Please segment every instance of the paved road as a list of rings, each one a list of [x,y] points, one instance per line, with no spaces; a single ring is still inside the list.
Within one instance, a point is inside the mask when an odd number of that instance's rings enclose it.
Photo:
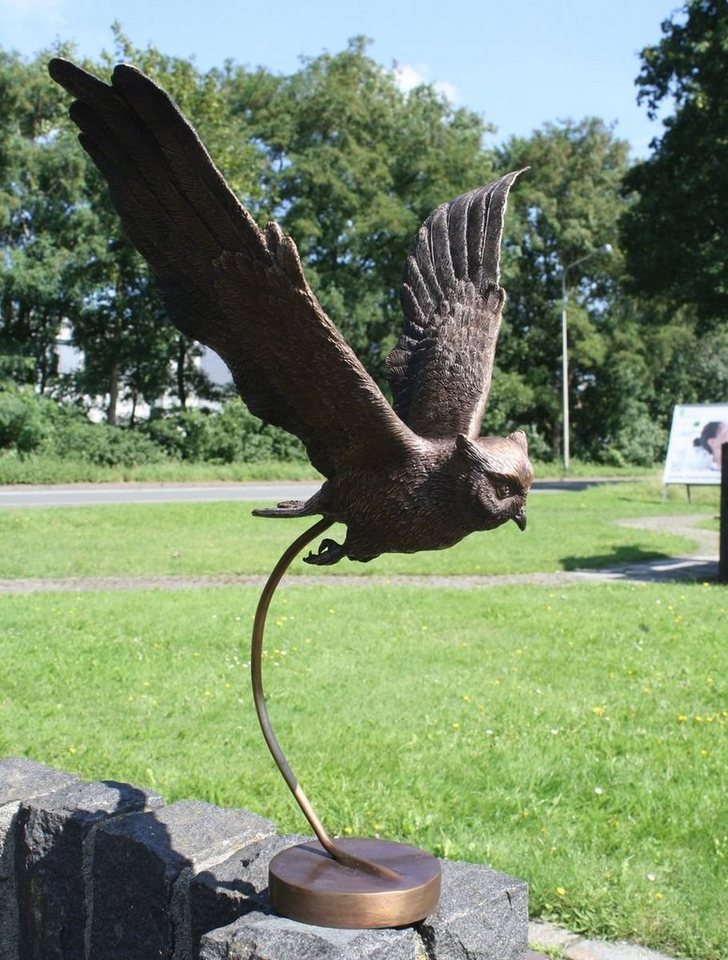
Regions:
[[[84,484],[33,486],[18,485],[0,487],[0,507],[32,508],[37,507],[82,506],[111,504],[249,500],[275,501],[289,499],[306,499],[318,489],[321,484],[301,482],[271,483],[254,483],[160,484],[127,483],[117,484]]]
[[[51,485],[9,485],[0,487],[0,508],[21,508],[98,505],[103,504],[184,502],[207,501],[276,501],[290,499],[307,499],[319,488],[320,482],[271,482],[221,483],[118,483]],[[572,480],[545,480],[534,483],[533,491],[582,490],[591,485],[602,482],[622,482],[617,481]]]

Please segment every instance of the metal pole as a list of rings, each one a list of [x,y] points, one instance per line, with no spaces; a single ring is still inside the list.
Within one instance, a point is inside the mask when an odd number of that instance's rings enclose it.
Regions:
[[[263,736],[278,769],[322,846],[335,859],[347,866],[390,880],[399,880],[400,876],[397,872],[360,856],[352,854],[333,841],[325,829],[292,771],[272,728],[266,704],[262,678],[262,655],[265,625],[270,604],[274,593],[288,567],[301,550],[317,536],[333,524],[333,520],[322,518],[293,542],[284,552],[272,572],[262,591],[255,614],[251,644],[251,680],[254,703]]]
[[[720,511],[719,558],[718,582],[723,583],[728,583],[728,442],[724,442],[721,448],[721,478]]]
[[[565,474],[570,470],[570,427],[569,404],[568,338],[567,316],[568,300],[567,271],[598,254],[612,254],[612,248],[610,244],[604,244],[599,248],[567,264],[562,265],[561,274],[562,296],[562,399],[563,421],[563,465]]]
[[[566,267],[563,267],[561,276],[562,282],[562,400],[563,422],[563,465],[565,474],[569,471],[570,461],[570,446],[569,437],[570,433],[569,400],[568,357],[567,316],[568,293],[566,279]]]

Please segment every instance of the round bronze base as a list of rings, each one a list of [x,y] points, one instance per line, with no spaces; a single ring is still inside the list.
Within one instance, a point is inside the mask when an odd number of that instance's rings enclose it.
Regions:
[[[271,903],[276,912],[288,918],[315,925],[340,928],[380,928],[402,926],[421,921],[436,908],[440,891],[440,864],[434,857],[414,847],[390,841],[375,839],[348,838],[336,840],[336,844],[351,855],[369,860],[396,873],[397,877],[383,877],[352,867],[343,865],[331,857],[315,839],[279,852],[272,860],[269,869],[269,884]]]

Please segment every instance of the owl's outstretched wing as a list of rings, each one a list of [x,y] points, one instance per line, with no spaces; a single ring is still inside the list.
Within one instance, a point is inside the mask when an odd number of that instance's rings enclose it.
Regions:
[[[394,409],[411,429],[424,437],[437,438],[463,434],[469,437],[478,437],[490,387],[495,351],[505,294],[499,284],[500,249],[506,203],[510,188],[523,170],[513,172],[437,208],[420,228],[407,260],[400,298],[406,322],[401,338],[387,359],[387,375],[394,394]]]
[[[50,75],[76,98],[69,113],[81,131],[79,139],[105,178],[130,240],[149,263],[172,321],[181,331],[215,350],[229,367],[241,396],[253,414],[300,437],[315,467],[329,477],[344,464],[394,458],[416,440],[397,415],[321,307],[304,278],[295,243],[273,223],[262,232],[231,191],[195,132],[166,93],[142,73],[127,64],[116,67],[110,86],[67,60],[55,59],[49,64]]]

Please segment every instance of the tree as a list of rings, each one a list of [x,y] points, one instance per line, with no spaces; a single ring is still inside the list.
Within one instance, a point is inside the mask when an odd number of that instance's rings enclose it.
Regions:
[[[222,69],[200,73],[192,63],[163,55],[155,48],[135,49],[116,25],[113,51],[86,68],[104,77],[118,60],[130,61],[160,83],[191,118],[234,191],[261,221],[275,216],[296,239],[316,293],[377,377],[382,378],[384,357],[398,336],[402,320],[397,303],[404,255],[420,223],[433,207],[493,176],[492,157],[481,146],[486,127],[474,113],[455,109],[428,85],[406,94],[397,87],[394,71],[383,69],[366,55],[366,42],[359,37],[342,53],[309,60],[291,77],[279,77],[226,63]],[[196,348],[161,320],[163,315],[147,269],[125,239],[101,179],[77,147],[58,92],[45,75],[45,54],[27,66],[9,55],[12,77],[6,84],[4,106],[24,129],[11,143],[2,172],[8,187],[0,202],[13,210],[4,239],[6,268],[0,280],[5,338],[22,345],[37,341],[33,357],[37,380],[52,382],[53,344],[60,320],[69,317],[75,344],[86,354],[77,382],[81,392],[108,396],[107,415],[113,423],[118,397],[151,400],[171,386],[183,407],[188,390],[190,360]],[[36,102],[22,95],[31,75],[41,104],[48,102],[40,123],[31,124]],[[36,172],[43,163],[50,169],[41,184]],[[64,192],[56,207],[46,201]]]
[[[39,60],[27,65],[18,56],[0,52],[0,270],[0,354],[4,356],[3,371],[21,381],[34,382],[43,393],[51,387],[55,371],[55,342],[62,319],[72,313],[79,294],[79,263],[91,254],[94,214],[83,201],[84,162],[69,131],[63,129],[62,116],[66,113],[62,97],[47,81],[47,72]]]
[[[276,76],[261,68],[253,71],[230,62],[206,72],[152,48],[135,49],[116,26],[113,51],[85,67],[104,77],[118,60],[131,61],[166,88],[195,125],[228,182],[261,225],[274,217],[296,239],[310,281],[324,306],[378,381],[384,385],[384,359],[399,336],[402,322],[398,299],[404,256],[421,222],[436,206],[511,169],[532,166],[511,194],[501,263],[508,301],[484,429],[494,433],[525,425],[536,456],[558,456],[561,437],[561,281],[564,267],[580,263],[568,271],[570,393],[575,454],[628,459],[653,457],[671,402],[665,380],[688,396],[695,390],[695,369],[683,359],[701,321],[690,302],[677,309],[663,294],[646,305],[622,290],[622,260],[615,226],[626,208],[642,202],[620,192],[628,150],[599,119],[548,124],[528,138],[514,138],[497,150],[483,148],[484,122],[469,110],[457,109],[427,84],[405,94],[394,75],[367,56],[367,40],[355,37],[344,51],[306,60],[291,76]],[[71,320],[75,344],[86,354],[76,385],[82,394],[106,397],[107,416],[113,422],[120,397],[135,405],[172,394],[183,408],[190,391],[205,392],[193,365],[198,348],[168,325],[147,267],[126,241],[100,176],[78,148],[60,91],[47,78],[44,54],[30,65],[0,52],[0,331],[0,349],[19,378],[30,376],[42,390],[54,390],[54,341],[61,318]],[[607,242],[615,249],[611,257],[590,256]],[[715,344],[715,364],[723,364],[724,343]]]
[[[609,304],[616,296],[620,262],[616,226],[624,205],[619,192],[627,161],[627,143],[616,139],[600,119],[546,125],[529,138],[512,138],[499,152],[501,170],[531,166],[512,192],[504,239],[503,283],[508,293],[491,402],[486,418],[489,429],[511,428],[518,423],[527,425],[530,443],[538,455],[556,457],[560,449],[562,420],[561,391],[561,282],[563,268],[582,260],[578,268],[567,272],[570,296],[569,317],[569,385],[577,454],[587,452],[580,423],[583,418],[585,390],[598,375],[609,348]],[[589,256],[607,243],[614,247],[612,256]],[[503,397],[509,414],[502,417]]]
[[[673,18],[663,22],[661,42],[641,51],[642,68],[637,80],[640,102],[646,103],[649,116],[656,117],[661,106],[672,102],[675,111],[664,120],[664,134],[653,141],[650,159],[631,168],[624,186],[636,196],[624,218],[622,232],[633,288],[643,296],[662,297],[675,305],[693,304],[697,311],[700,332],[711,329],[724,319],[728,310],[728,218],[725,211],[728,186],[728,6],[724,0],[689,0]]]
[[[132,403],[132,416],[139,399],[152,404],[168,391],[172,391],[183,409],[191,392],[209,394],[209,386],[193,363],[201,351],[198,345],[177,332],[167,320],[148,267],[128,242],[109,199],[107,187],[91,163],[86,164],[88,204],[98,213],[99,252],[86,271],[87,288],[84,303],[74,320],[74,341],[84,352],[86,360],[79,381],[82,391],[108,395],[107,417],[115,423],[117,401],[122,395]],[[191,116],[214,155],[223,166],[232,188],[258,198],[266,157],[250,136],[243,119],[232,114],[226,94],[227,71],[212,70],[201,74],[191,62],[163,55],[157,48],[135,49],[115,24],[113,53],[103,55],[101,67],[89,63],[88,70],[106,75],[118,61],[131,62],[165,88],[187,114]]]
[[[394,71],[383,68],[366,55],[367,41],[359,36],[342,53],[305,60],[299,72],[265,85],[258,74],[251,92],[251,76],[231,77],[232,97],[242,106],[246,102],[240,90],[255,96],[255,109],[246,114],[270,159],[269,206],[267,211],[294,237],[306,267],[307,275],[321,302],[373,374],[382,382],[384,358],[398,337],[402,322],[398,298],[405,255],[420,224],[435,206],[488,181],[494,175],[493,156],[481,146],[486,127],[476,114],[453,107],[430,86],[422,86],[406,94],[397,85]]]
[[[126,240],[104,184],[76,142],[75,130],[67,117],[67,97],[47,76],[48,53],[41,53],[28,64],[18,56],[0,51],[0,356],[0,373],[34,383],[42,392],[57,389],[55,343],[62,321],[70,322],[74,345],[84,352],[85,362],[75,378],[80,393],[105,397],[108,420],[115,422],[118,399],[153,402],[167,391],[175,392],[183,408],[189,393],[209,390],[194,362],[201,349],[178,333],[166,320],[147,267]],[[249,133],[243,119],[230,110],[225,92],[229,68],[201,73],[189,62],[165,56],[155,49],[136,50],[115,26],[113,53],[103,55],[101,64],[85,62],[90,71],[104,75],[119,60],[131,61],[160,82],[195,120],[210,148],[222,162],[233,188],[260,203],[267,156]],[[53,53],[72,56],[72,49],[60,47]]]

